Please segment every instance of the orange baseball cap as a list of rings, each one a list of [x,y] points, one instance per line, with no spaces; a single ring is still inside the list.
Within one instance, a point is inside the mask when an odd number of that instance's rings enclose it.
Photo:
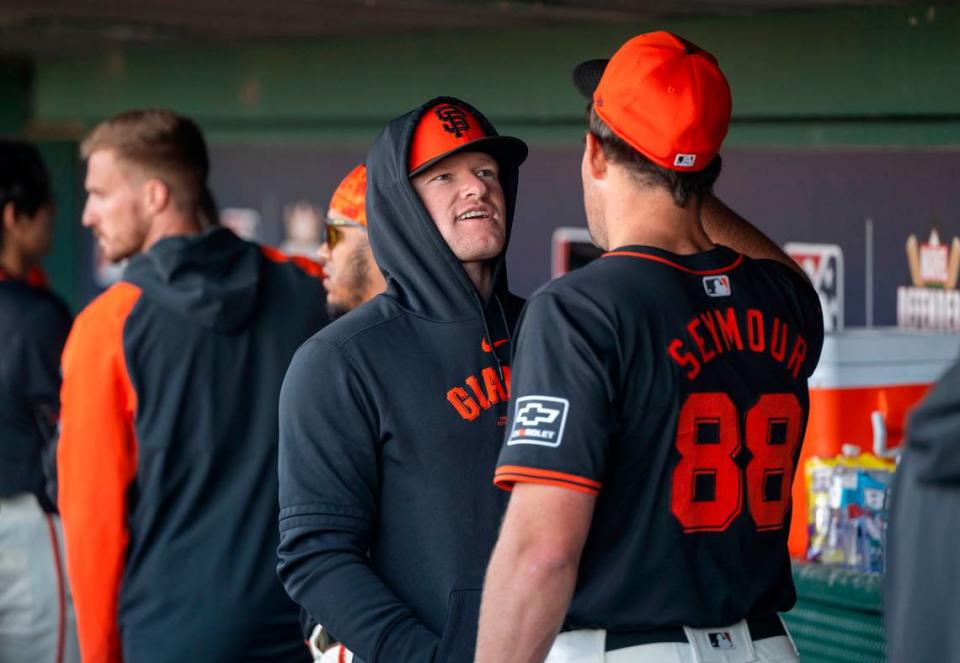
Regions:
[[[365,209],[366,169],[364,164],[360,164],[353,169],[341,182],[335,191],[329,204],[329,209],[364,226],[367,224]]]
[[[502,165],[516,167],[523,163],[528,153],[527,144],[516,138],[488,133],[469,109],[451,100],[436,104],[422,115],[414,132],[408,159],[408,170],[411,177],[425,170],[443,158],[465,151],[475,151],[490,154]]]
[[[592,98],[595,111],[617,136],[655,163],[665,168],[680,171],[699,171],[706,167],[717,154],[728,130],[732,104],[730,88],[714,56],[681,37],[665,31],[657,31],[633,37],[620,47],[611,59],[585,61],[573,71],[574,84],[587,98]]]

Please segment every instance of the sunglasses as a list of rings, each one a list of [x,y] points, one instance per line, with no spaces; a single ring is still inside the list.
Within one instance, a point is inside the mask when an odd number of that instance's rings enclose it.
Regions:
[[[334,219],[327,217],[324,221],[325,239],[328,249],[332,250],[335,246],[344,239],[343,227],[355,227],[364,228],[362,224],[350,221]]]

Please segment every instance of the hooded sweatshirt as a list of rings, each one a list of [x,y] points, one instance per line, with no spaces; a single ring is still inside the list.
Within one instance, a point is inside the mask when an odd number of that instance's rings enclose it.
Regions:
[[[503,252],[495,260],[493,295],[483,301],[458,260],[443,239],[410,182],[407,170],[410,141],[421,114],[443,100],[467,106],[491,136],[496,132],[476,110],[456,100],[436,99],[388,124],[367,156],[368,184],[366,196],[369,236],[374,256],[387,281],[387,291],[320,331],[296,353],[282,388],[280,407],[280,576],[291,596],[362,660],[372,663],[472,662],[483,577],[506,501],[490,483],[508,411],[510,335],[523,302],[508,292]],[[500,168],[509,237],[517,188],[517,168]]]
[[[276,521],[277,400],[284,371],[297,347],[326,322],[322,283],[291,262],[276,262],[277,257],[221,228],[197,235],[166,238],[130,261],[122,279],[81,312],[64,350],[61,431],[58,450],[59,498],[83,659],[94,662],[303,660],[307,654],[299,635],[298,610],[275,577]]]
[[[911,413],[907,429],[907,441],[891,490],[890,523],[886,538],[888,547],[885,601],[886,605],[887,655],[891,663],[922,661],[960,662],[960,632],[956,627],[956,617],[960,612],[960,566],[957,562],[957,550],[960,545],[960,390],[960,362],[956,362]]]

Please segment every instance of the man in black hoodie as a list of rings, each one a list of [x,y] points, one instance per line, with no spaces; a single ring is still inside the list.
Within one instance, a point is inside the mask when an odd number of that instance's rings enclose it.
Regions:
[[[367,208],[369,239],[377,263],[387,280],[387,291],[323,329],[299,350],[284,382],[280,405],[280,575],[290,595],[361,659],[371,663],[471,661],[483,575],[505,502],[490,483],[507,413],[510,337],[523,301],[508,292],[504,258],[513,217],[519,168],[528,151],[520,140],[500,136],[478,110],[455,98],[437,98],[389,123],[368,154]]]
[[[300,633],[298,610],[275,577],[277,462],[277,400],[284,371],[297,347],[326,322],[322,283],[295,264],[210,224],[214,216],[206,186],[208,163],[204,140],[194,122],[165,110],[129,111],[99,124],[81,146],[88,163],[83,224],[91,228],[108,260],[130,259],[121,281],[94,300],[78,317],[64,350],[61,429],[58,452],[59,494],[83,660],[95,663],[182,661],[308,661]]]

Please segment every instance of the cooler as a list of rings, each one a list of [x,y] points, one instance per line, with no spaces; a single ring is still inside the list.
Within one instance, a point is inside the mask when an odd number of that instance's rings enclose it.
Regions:
[[[827,334],[819,363],[810,380],[810,414],[793,488],[793,512],[790,534],[790,554],[795,557],[805,557],[807,545],[807,502],[803,474],[804,462],[811,456],[829,457],[839,455],[843,444],[852,443],[869,452],[873,445],[872,412],[879,411],[885,415],[888,446],[897,447],[901,441],[908,411],[960,355],[960,335],[933,331],[906,330],[897,328],[860,328]]]

